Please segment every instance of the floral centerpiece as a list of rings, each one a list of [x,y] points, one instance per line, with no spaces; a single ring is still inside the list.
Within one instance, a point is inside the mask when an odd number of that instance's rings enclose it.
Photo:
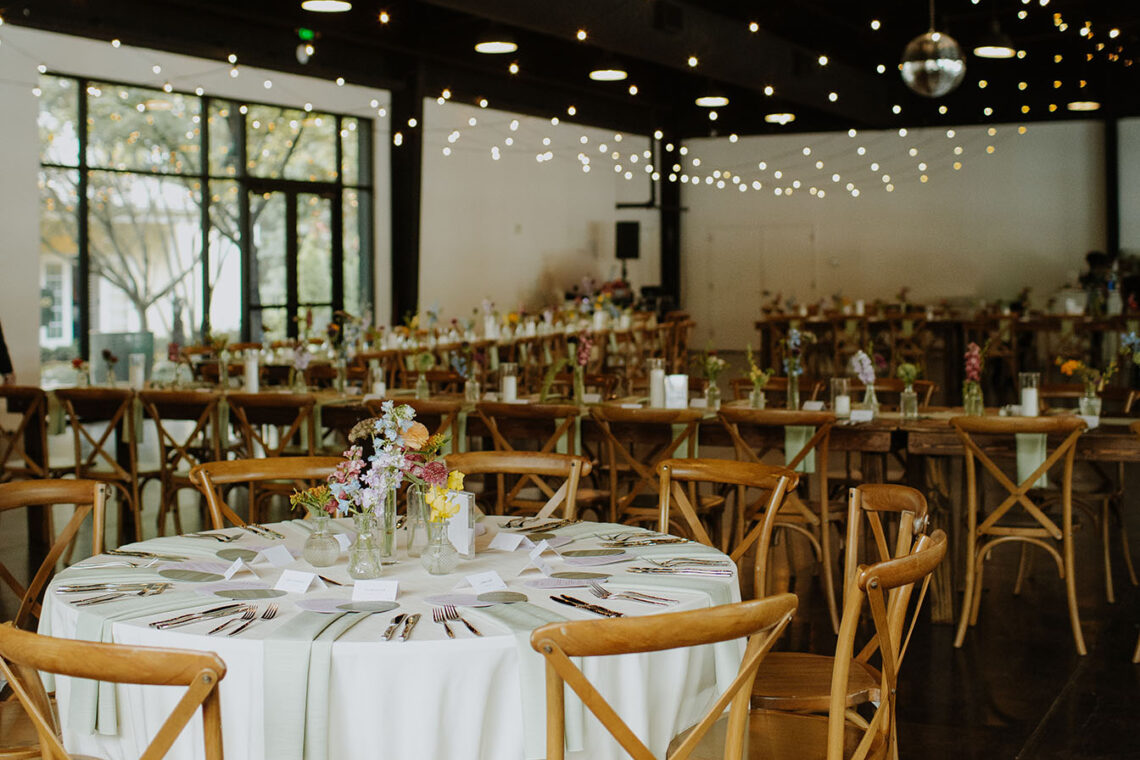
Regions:
[[[809,332],[805,333],[795,328],[791,328],[788,332],[786,337],[780,341],[783,355],[783,368],[788,379],[787,400],[787,408],[792,409],[799,409],[799,378],[804,372],[802,363],[804,343],[814,343],[816,339],[815,334]]]
[[[707,408],[714,411],[719,409],[721,396],[717,382],[720,375],[727,366],[727,362],[717,354],[715,350],[710,348],[693,360],[700,374],[706,382],[705,395]]]
[[[1099,417],[1101,402],[1099,395],[1119,369],[1121,357],[1131,356],[1134,364],[1140,364],[1140,353],[1136,353],[1140,345],[1140,337],[1133,333],[1121,334],[1121,343],[1119,351],[1109,362],[1103,371],[1076,359],[1066,359],[1060,356],[1056,357],[1055,362],[1064,376],[1078,378],[1084,384],[1084,393],[1079,402],[1080,414]]]
[[[750,343],[746,348],[746,358],[749,368],[748,377],[752,385],[752,389],[749,399],[751,408],[765,408],[766,400],[764,389],[775,372],[773,368],[762,369],[757,365]]]
[[[899,365],[896,371],[897,377],[904,382],[905,387],[900,396],[900,411],[903,419],[918,419],[918,398],[913,385],[919,376],[919,369],[915,364],[907,362]]]
[[[75,372],[75,385],[82,387],[89,384],[89,364],[81,357],[76,357],[71,360],[71,366]]]
[[[114,385],[115,381],[115,366],[120,358],[107,347],[101,351],[101,356],[105,365],[106,381],[108,385]]]
[[[327,567],[335,564],[340,552],[340,545],[329,530],[328,523],[330,517],[338,513],[338,504],[329,487],[323,484],[299,491],[295,490],[290,497],[290,505],[295,509],[305,509],[314,520],[316,528],[307,538],[303,547],[303,558],[315,567]]]
[[[876,372],[873,360],[864,350],[859,350],[851,358],[849,364],[850,371],[865,387],[863,407],[877,413],[878,403],[875,391]]]
[[[985,412],[981,386],[981,375],[984,364],[984,357],[989,345],[988,340],[984,348],[974,342],[968,343],[964,358],[964,369],[963,398],[964,414],[972,416],[983,416]]]
[[[580,405],[584,403],[585,372],[589,363],[594,344],[593,337],[589,331],[583,330],[576,336],[567,339],[568,349],[572,360],[573,378],[573,396],[575,403]]]

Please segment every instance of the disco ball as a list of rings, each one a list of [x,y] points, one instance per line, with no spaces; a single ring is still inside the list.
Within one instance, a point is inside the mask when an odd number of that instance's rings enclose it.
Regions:
[[[965,75],[966,63],[959,44],[951,37],[943,33],[931,31],[914,38],[905,48],[901,63],[901,74],[906,85],[913,91],[925,97],[938,98],[951,92],[961,84]]]

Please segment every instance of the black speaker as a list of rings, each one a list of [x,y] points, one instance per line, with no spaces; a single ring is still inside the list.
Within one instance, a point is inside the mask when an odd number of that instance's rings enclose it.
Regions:
[[[616,225],[616,258],[622,260],[639,259],[640,222],[636,221],[618,221]]]

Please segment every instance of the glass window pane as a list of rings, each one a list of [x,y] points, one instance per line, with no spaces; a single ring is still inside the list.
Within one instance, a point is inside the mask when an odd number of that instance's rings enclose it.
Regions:
[[[298,300],[300,304],[327,304],[332,302],[332,202],[330,198],[309,194],[298,194],[297,199],[297,227],[298,259],[297,264]]]
[[[362,316],[369,291],[366,280],[367,267],[362,267],[361,250],[361,232],[360,228],[361,216],[360,202],[362,193],[356,190],[346,190],[343,194],[343,258],[344,310],[353,315]]]
[[[344,184],[351,185],[361,184],[360,173],[360,122],[356,118],[342,118],[340,135],[342,147],[342,180]]]
[[[39,80],[40,100],[38,121],[41,161],[45,163],[78,166],[79,150],[78,127],[78,88],[75,80],[63,77],[41,76]]]
[[[184,345],[201,320],[202,309],[200,188],[198,180],[94,171],[89,174],[90,325],[93,354],[100,344],[114,346],[119,340],[137,345],[151,339],[156,359],[166,357],[169,341]]]
[[[286,210],[287,196],[282,193],[267,192],[262,194],[250,193],[251,224],[252,236],[251,242],[254,282],[256,286],[253,290],[252,304],[254,308],[265,306],[284,306],[286,302]]]
[[[239,188],[237,181],[216,180],[210,182],[210,215],[211,225],[209,237],[209,311],[211,331],[215,335],[223,334],[236,339],[241,333],[241,274]]]
[[[87,89],[88,117],[88,163],[93,168],[129,169],[166,174],[197,174],[200,167],[200,98],[155,90],[91,82]]]
[[[247,154],[247,167],[250,174],[259,177],[281,178],[294,180],[331,182],[337,179],[336,154],[336,119],[332,115],[270,106],[251,105],[246,116]]]
[[[209,138],[209,173],[213,176],[237,176],[239,159],[238,154],[238,145],[242,130],[242,116],[237,105],[229,101],[211,99],[209,103],[208,116]]]
[[[47,386],[71,384],[73,373],[69,361],[78,355],[79,314],[76,287],[78,272],[78,170],[43,169],[40,173],[39,184],[41,202],[40,221],[41,234],[40,277],[41,296],[40,309],[41,383]]]

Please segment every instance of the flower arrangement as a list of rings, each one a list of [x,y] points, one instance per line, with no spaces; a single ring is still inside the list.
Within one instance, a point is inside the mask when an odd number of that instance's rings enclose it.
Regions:
[[[876,378],[876,374],[874,365],[871,359],[865,351],[861,350],[854,354],[849,363],[850,371],[865,385],[869,387],[874,385]]]
[[[980,383],[982,370],[984,365],[984,358],[985,350],[976,343],[972,342],[968,344],[964,357],[965,361],[964,365],[965,383]]]
[[[291,506],[295,509],[304,508],[313,516],[336,516],[338,509],[338,504],[328,485],[319,485],[301,491],[295,490],[289,497]]]
[[[722,358],[718,356],[715,350],[709,349],[696,358],[694,362],[704,379],[710,383],[716,383],[719,376],[727,366],[727,362]]]
[[[300,343],[293,349],[293,370],[296,372],[302,372],[308,368],[312,360],[312,355],[308,350],[304,343]]]
[[[1058,355],[1055,360],[1056,365],[1060,367],[1060,373],[1068,377],[1077,377],[1085,386],[1087,396],[1103,391],[1106,384],[1118,369],[1118,360],[1114,357],[1103,371],[1090,366],[1078,359],[1067,359]]]
[[[576,350],[574,356],[576,366],[584,369],[588,365],[593,347],[594,343],[593,339],[589,331],[584,330],[577,335]]]
[[[451,355],[451,365],[453,370],[458,374],[468,380],[475,379],[478,369],[481,363],[471,343],[467,341],[463,341],[458,350]]]
[[[766,385],[769,380],[775,373],[775,369],[762,369],[757,365],[750,343],[746,348],[746,359],[749,366],[749,372],[748,377],[753,386],[754,390],[761,391]]]
[[[788,331],[787,336],[780,342],[784,354],[783,365],[785,373],[789,377],[802,375],[804,371],[802,365],[803,343],[815,343],[817,337],[811,332],[804,333],[797,329],[793,328]]]
[[[918,367],[912,363],[903,363],[898,366],[896,373],[897,377],[902,380],[909,389],[918,378],[919,372]]]
[[[86,372],[88,368],[88,363],[81,357],[76,357],[71,360],[71,367],[77,372]]]

